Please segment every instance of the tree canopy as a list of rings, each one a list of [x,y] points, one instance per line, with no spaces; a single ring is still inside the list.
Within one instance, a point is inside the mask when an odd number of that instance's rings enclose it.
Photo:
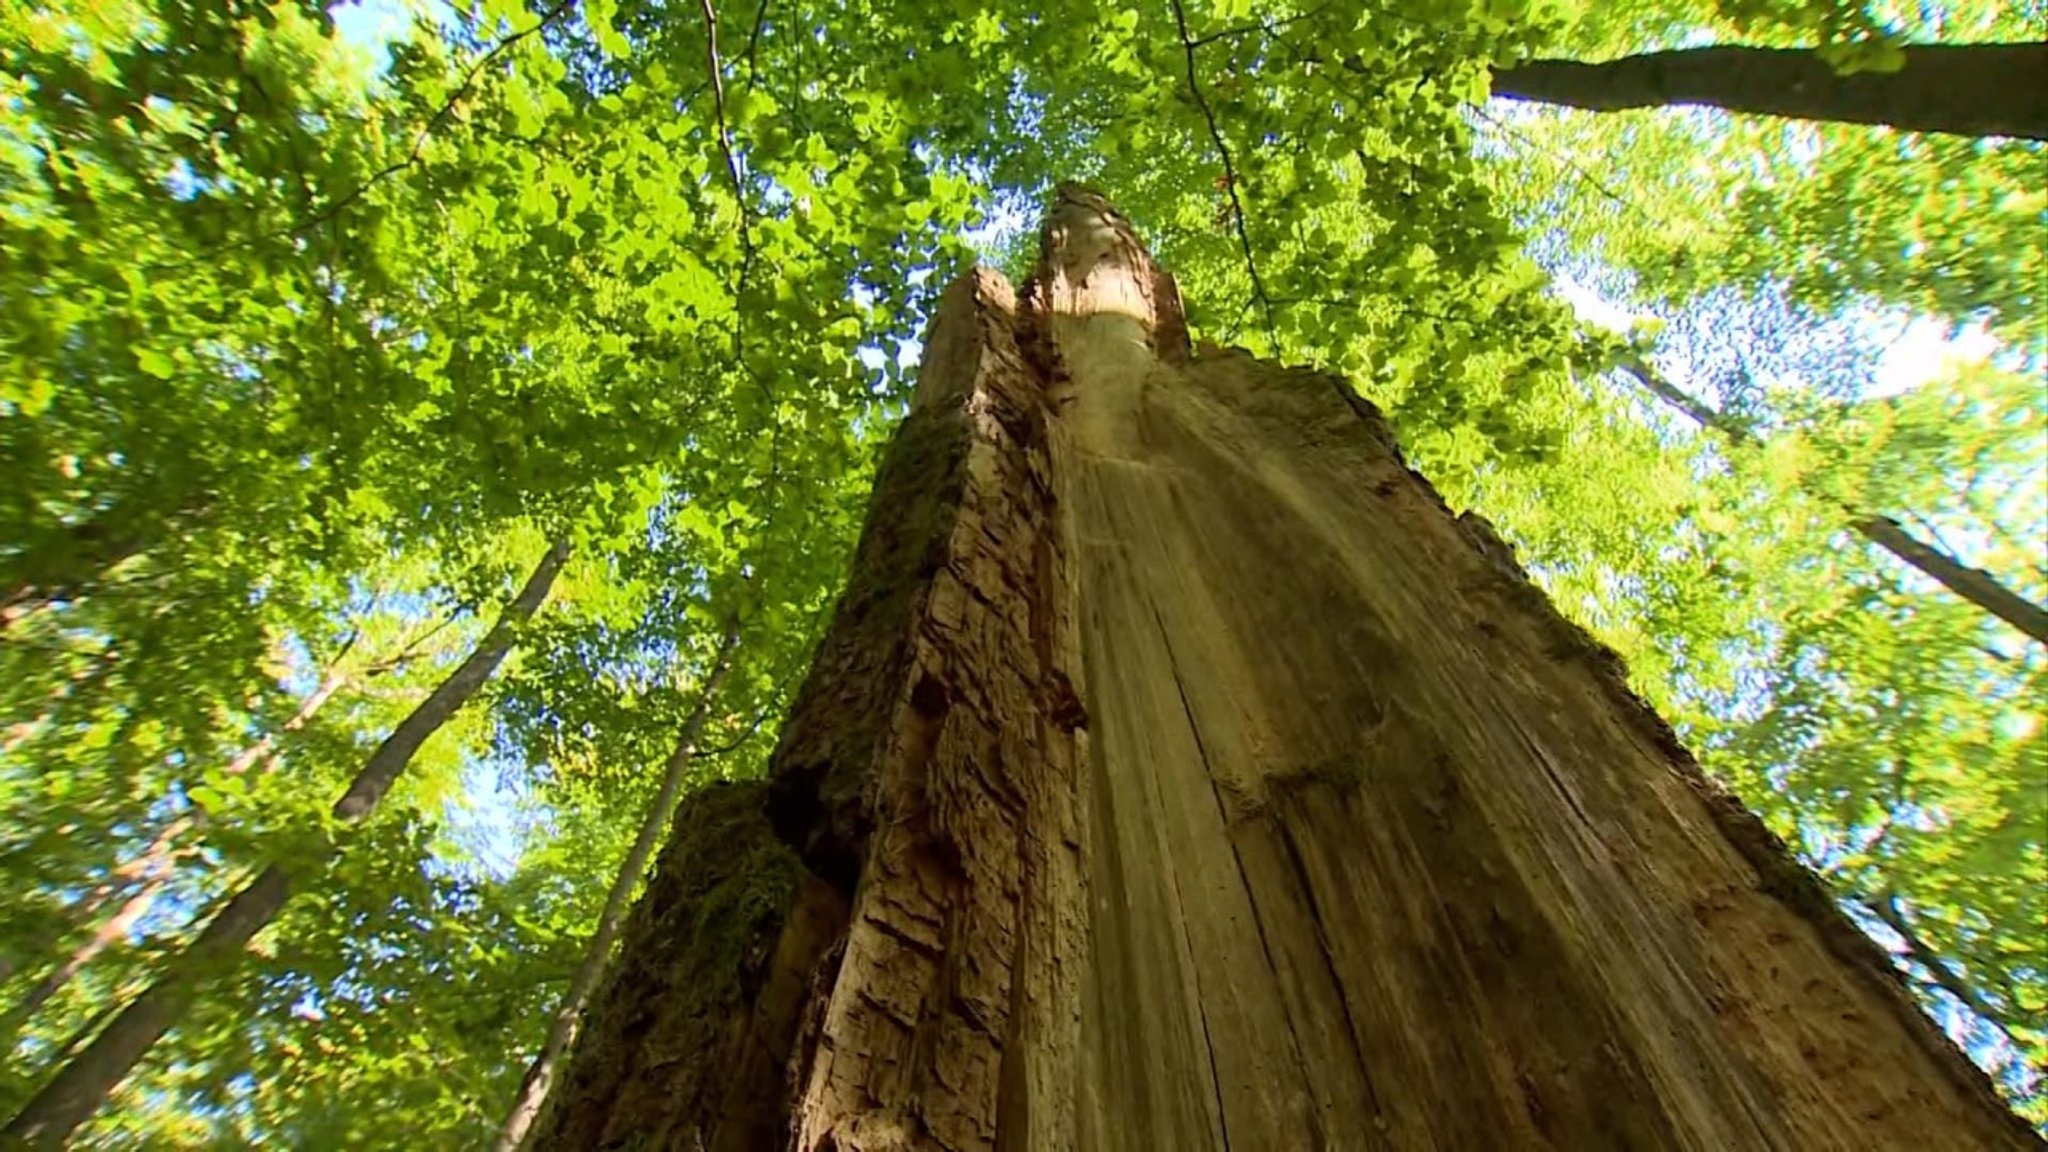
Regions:
[[[2048,602],[2042,142],[1661,105],[1591,112],[1489,94],[1531,61],[1601,62],[1716,46],[1799,51],[1840,79],[1911,74],[1928,48],[2048,40],[2048,19],[2027,6],[1736,0],[1050,3],[965,8],[916,0],[481,0],[473,5],[48,0],[0,15],[0,805],[0,1106],[14,1116],[152,984],[194,988],[189,1008],[78,1132],[88,1146],[480,1147],[494,1140],[599,925],[683,742],[684,787],[757,774],[844,572],[877,452],[902,412],[935,295],[975,260],[1019,266],[1037,207],[1066,178],[1105,188],[1179,274],[1195,337],[1341,373],[1392,416],[1410,458],[1452,501],[1493,521],[1562,607],[1627,657],[1635,682],[1719,774],[1820,872],[1950,1030],[2035,1123],[2048,1124],[2048,648],[1911,549],[1976,572],[2025,609]],[[395,732],[499,639],[510,645],[361,810],[335,807]],[[237,892],[282,869],[291,893],[246,949],[188,949]],[[517,594],[542,556],[566,556],[542,604]]]

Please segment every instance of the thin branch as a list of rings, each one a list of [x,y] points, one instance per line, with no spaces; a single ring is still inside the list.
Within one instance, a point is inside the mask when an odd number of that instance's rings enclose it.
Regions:
[[[383,674],[403,666],[417,656],[420,650],[428,641],[451,625],[460,616],[459,612],[444,617],[416,637],[410,640],[396,653],[367,667],[365,673],[372,676]]]
[[[1547,149],[1538,144],[1519,128],[1494,116],[1478,105],[1473,105],[1471,111],[1473,115],[1513,138],[1529,150],[1547,155],[1573,172],[1580,181],[1615,203],[1636,213],[1653,226],[1659,222],[1655,217],[1630,198],[1615,190],[1581,164],[1569,153],[1560,149]]]
[[[1282,29],[1294,24],[1311,19],[1330,7],[1330,2],[1314,6],[1293,16],[1278,20],[1264,20],[1214,32],[1195,38],[1188,42],[1191,47],[1200,48],[1220,41],[1258,33],[1274,36]]]
[[[750,741],[758,732],[767,718],[774,710],[773,706],[765,706],[756,712],[755,717],[741,733],[731,741],[721,746],[705,749],[699,754],[704,757],[716,757],[731,753]]]
[[[713,95],[718,142],[734,192],[740,216],[743,246],[750,252],[751,242],[747,235],[749,217],[742,174],[734,151],[728,125],[722,70],[717,38],[718,20],[711,0],[699,0],[706,22],[706,47],[708,75]]]
[[[468,96],[484,69],[514,46],[540,32],[573,7],[576,0],[561,0],[530,27],[503,37],[471,64],[455,90],[451,92],[416,135],[406,157],[380,168],[361,184],[317,212],[260,239],[275,239],[289,236],[330,219],[364,196],[384,180],[413,167],[418,163],[429,138],[454,112],[460,101]]]
[[[728,123],[722,65],[718,45],[718,19],[711,0],[699,0],[705,18],[707,69],[714,102],[717,140],[733,190],[738,219],[742,258],[732,291],[734,302],[733,356],[737,363],[761,389],[772,406],[776,399],[773,389],[748,363],[744,354],[744,328],[746,311],[742,297],[755,256],[751,217],[742,170],[735,151]]]
[[[1265,317],[1269,337],[1276,346],[1278,342],[1273,306],[1258,270],[1246,223],[1246,215],[1239,192],[1239,183],[1231,153],[1218,126],[1213,112],[1199,85],[1196,55],[1198,46],[1190,34],[1182,0],[1171,0],[1179,37],[1183,48],[1188,88],[1197,109],[1205,121],[1212,141],[1220,154],[1228,194],[1232,208],[1233,223],[1246,265],[1255,298],[1260,304]]]
[[[1936,546],[1953,558],[1960,560],[1964,553],[1949,542],[1939,528],[1916,510],[1903,510],[1902,514],[1931,538]]]
[[[1864,902],[1889,928],[1900,936],[1906,947],[1909,958],[1929,972],[1933,983],[1952,996],[1977,1016],[2010,1034],[2012,1030],[2003,1013],[1994,1008],[1950,967],[1945,959],[1916,932],[1900,904],[1900,896],[1895,892],[1888,891]]]
[[[747,86],[751,92],[757,80],[756,55],[770,5],[770,0],[760,0],[742,57],[746,63],[748,72]]]

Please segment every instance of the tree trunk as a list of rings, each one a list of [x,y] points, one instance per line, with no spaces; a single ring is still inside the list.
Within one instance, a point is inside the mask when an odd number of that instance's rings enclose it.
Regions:
[[[1219,350],[1190,355],[1176,289],[1099,197],[1066,188],[1049,222],[1040,271],[1019,302],[995,272],[974,271],[941,302],[912,407],[883,463],[849,587],[785,726],[766,785],[724,787],[690,802],[638,908],[535,1143],[547,1149],[1048,1150],[1610,1147],[1902,1149],[2033,1147],[2031,1134],[1915,1005],[1883,955],[1749,813],[1710,782],[1625,684],[1614,658],[1557,615],[1481,520],[1455,517],[1401,460],[1379,415],[1335,380]]]
[[[1964,564],[1944,551],[1917,539],[1895,520],[1843,504],[1850,529],[1962,599],[1973,604],[2041,643],[2048,644],[2048,610],[2008,588],[1989,572]],[[1714,430],[1736,446],[1755,446],[1757,438],[1747,427],[1673,385],[1642,360],[1631,358],[1620,367],[1660,399],[1702,426]]]
[[[293,883],[312,877],[337,849],[332,843],[292,869],[270,864],[229,900],[171,966],[55,1075],[8,1124],[0,1139],[24,1147],[63,1147],[76,1127],[88,1119],[156,1042],[186,1014],[206,980],[237,964],[251,939],[275,919],[288,901]],[[371,754],[331,811],[338,823],[354,824],[370,815],[421,746],[451,718],[489,678],[513,646],[520,628],[539,609],[567,555],[566,543],[553,544],[489,632],[467,658],[411,712]]]
[[[117,869],[117,876],[91,894],[87,906],[79,911],[81,920],[90,921],[125,884],[140,883],[117,910],[94,928],[91,934],[29,989],[0,1022],[0,1051],[12,1051],[19,1033],[53,997],[102,952],[125,938],[154,906],[167,885],[175,864],[175,841],[191,822],[182,818],[164,829],[142,854]]]
[[[615,877],[584,956],[556,1010],[543,1045],[528,1068],[494,1146],[497,1152],[513,1152],[523,1146],[549,1095],[559,1062],[574,1041],[588,998],[603,973],[624,920],[632,894],[638,886],[663,832],[669,825],[686,779],[696,759],[704,730],[739,639],[737,618],[728,624],[713,664],[665,768],[656,795],[651,799],[631,847]]]
[[[77,599],[97,587],[110,571],[146,550],[151,533],[146,527],[117,508],[104,512],[95,519],[45,532],[25,543],[20,553],[0,562],[0,638],[16,623],[53,603]],[[173,524],[190,512],[182,510],[170,517]],[[193,509],[207,506],[201,500],[192,505]]]
[[[1904,49],[1904,66],[1893,72],[1868,71],[1839,74],[1814,50],[1719,46],[1653,52],[1596,64],[1565,60],[1537,60],[1494,72],[1493,92],[1504,97],[1604,111],[1671,105],[1707,105],[1735,111],[1813,120],[1887,125],[1900,130],[2048,140],[2048,43],[1913,45]]]
[[[1855,531],[1957,595],[1986,610],[2041,643],[2048,644],[2048,611],[2005,587],[1988,572],[1961,563],[1947,553],[1916,539],[1895,520],[1884,516],[1864,515],[1852,519],[1851,526]]]
[[[10,1051],[19,1030],[27,1025],[38,1011],[103,951],[126,938],[166,890],[175,871],[179,843],[204,815],[197,807],[166,824],[140,854],[118,866],[106,883],[89,893],[76,914],[81,922],[90,922],[110,900],[132,884],[137,885],[117,910],[27,992],[0,1022],[0,1051]],[[281,728],[282,734],[297,731],[308,722],[346,682],[348,676],[338,669],[330,671]],[[278,733],[268,733],[236,755],[222,770],[224,775],[238,776],[275,760]]]

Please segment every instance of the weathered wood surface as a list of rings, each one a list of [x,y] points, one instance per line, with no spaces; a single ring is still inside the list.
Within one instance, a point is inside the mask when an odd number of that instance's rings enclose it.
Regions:
[[[1556,614],[1481,520],[1454,516],[1400,457],[1380,417],[1338,382],[1220,350],[1190,351],[1175,289],[1105,203],[1070,190],[1051,217],[1041,271],[1021,298],[981,270],[952,289],[930,340],[917,403],[885,463],[849,590],[777,748],[765,811],[803,866],[789,928],[758,920],[742,978],[695,1013],[724,1021],[721,1042],[655,1053],[623,1021],[676,1014],[677,984],[646,978],[650,958],[697,956],[677,890],[644,901],[542,1147],[826,1150],[1745,1149],[2021,1148],[2038,1143],[1912,1003],[1885,962],[1752,816],[1710,783],[1624,683],[1612,657]],[[728,1064],[749,1069],[744,1093],[701,1087]]]

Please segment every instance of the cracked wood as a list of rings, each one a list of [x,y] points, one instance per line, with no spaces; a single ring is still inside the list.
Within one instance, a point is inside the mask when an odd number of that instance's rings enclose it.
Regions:
[[[737,877],[652,888],[573,1067],[612,1069],[566,1103],[544,1148],[783,1148],[808,1152],[1510,1148],[1888,1149],[2037,1147],[2037,1141],[1912,1002],[1884,958],[1756,820],[1710,782],[1625,684],[1616,660],[1556,614],[1483,519],[1453,514],[1403,462],[1380,416],[1340,382],[1218,349],[1191,350],[1177,292],[1122,218],[1092,192],[1067,188],[1049,218],[1039,272],[1020,294],[983,269],[951,288],[930,337],[916,401],[884,463],[847,593],[787,724],[758,807],[800,878],[780,881],[787,916],[745,919],[739,975],[692,994],[666,970],[703,971],[705,919]],[[646,1020],[694,1021],[703,1046],[619,1064],[619,1045],[648,1047]],[[742,1050],[745,1090],[706,1090]],[[709,866],[675,849],[662,871]]]

